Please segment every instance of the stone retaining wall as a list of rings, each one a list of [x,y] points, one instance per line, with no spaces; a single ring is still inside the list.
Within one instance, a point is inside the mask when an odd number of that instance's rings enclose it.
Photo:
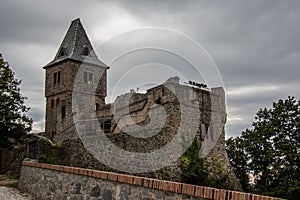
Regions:
[[[186,184],[142,177],[114,173],[66,166],[54,165],[23,161],[19,186],[23,190],[32,194],[39,199],[70,199],[75,200],[92,199],[90,200],[99,199],[109,200],[130,199],[149,200],[153,199],[164,200],[202,200],[206,199],[227,200],[279,200],[279,198],[270,197],[238,192]]]
[[[26,146],[24,145],[22,146],[21,146],[9,149],[0,149],[0,174],[3,174],[8,173],[12,175],[19,175],[22,163],[22,162],[26,156]]]

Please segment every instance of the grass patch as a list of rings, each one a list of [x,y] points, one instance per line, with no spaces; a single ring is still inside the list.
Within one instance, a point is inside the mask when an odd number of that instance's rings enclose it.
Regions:
[[[19,179],[19,175],[15,174],[8,174],[10,175],[6,176],[7,178],[12,179]]]
[[[18,186],[19,182],[15,182],[13,183],[8,184],[5,186],[18,189]]]

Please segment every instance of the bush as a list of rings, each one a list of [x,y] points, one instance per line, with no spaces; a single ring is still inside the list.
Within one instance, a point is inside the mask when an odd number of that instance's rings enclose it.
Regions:
[[[39,142],[39,148],[38,157],[38,161],[42,163],[53,164],[64,165],[68,165],[69,163],[68,158],[65,157],[65,149],[62,143],[51,143],[51,141],[44,139],[40,139]]]

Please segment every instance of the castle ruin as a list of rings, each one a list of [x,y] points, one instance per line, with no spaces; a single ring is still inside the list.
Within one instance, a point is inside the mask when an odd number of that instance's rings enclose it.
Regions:
[[[107,75],[110,67],[100,61],[95,52],[79,19],[75,19],[71,24],[54,58],[50,63],[43,67],[46,71],[45,86],[46,108],[46,119],[45,136],[56,142],[62,142],[69,141],[71,151],[77,152],[72,164],[81,167],[94,168],[108,170],[105,166],[98,163],[90,156],[85,157],[84,150],[75,150],[76,145],[81,143],[79,138],[85,137],[94,142],[93,136],[102,131],[112,143],[127,151],[134,152],[147,153],[162,148],[172,141],[178,132],[185,134],[195,133],[195,138],[202,146],[202,150],[208,159],[217,157],[223,160],[229,167],[229,163],[225,149],[225,133],[224,128],[226,121],[225,93],[222,87],[209,89],[188,85],[180,85],[178,77],[172,77],[162,84],[148,89],[146,93],[131,92],[118,96],[114,103],[106,103],[105,99],[107,95]],[[180,180],[180,169],[178,162],[174,162],[165,169],[174,180]],[[152,172],[151,176],[161,178],[161,173]],[[86,120],[83,129],[79,124],[80,119]],[[184,123],[194,120],[195,115],[198,119],[195,124]],[[123,165],[129,164],[125,160],[120,162],[124,162]],[[165,113],[162,117],[160,113]]]

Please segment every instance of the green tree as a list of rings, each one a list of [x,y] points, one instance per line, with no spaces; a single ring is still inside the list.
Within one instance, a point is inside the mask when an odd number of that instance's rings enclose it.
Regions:
[[[230,138],[227,142],[227,148],[232,166],[236,168],[235,171],[238,177],[243,177],[249,172],[253,174],[255,178],[254,191],[261,194],[287,198],[292,199],[292,195],[299,194],[300,189],[299,185],[300,179],[300,121],[300,102],[296,101],[294,97],[289,97],[285,100],[279,100],[276,104],[274,101],[272,109],[260,109],[257,113],[252,129],[248,129],[243,132],[241,136],[234,139]]]
[[[181,176],[183,182],[191,184],[220,188],[221,189],[236,190],[240,190],[240,185],[232,181],[231,173],[228,167],[226,166],[224,161],[216,157],[209,160],[199,157],[199,152],[201,148],[201,144],[195,138],[193,142],[189,147],[185,153],[181,157],[181,168],[182,172]]]
[[[207,184],[207,178],[208,174],[206,170],[204,168],[204,159],[199,157],[199,153],[201,146],[201,144],[196,140],[198,139],[194,139],[192,144],[191,144],[187,150],[181,157],[182,181],[186,183],[198,185],[203,185]]]
[[[26,135],[31,129],[32,119],[26,116],[26,112],[30,109],[23,104],[26,98],[21,95],[19,86],[22,82],[14,77],[14,72],[10,68],[9,64],[0,57],[0,148],[6,148],[11,147],[15,144],[21,143],[23,139]]]
[[[248,159],[249,159],[245,151],[243,140],[241,138],[237,137],[238,138],[229,138],[226,142],[226,148],[230,162],[234,172],[239,180],[242,187],[243,191],[250,192],[251,188],[249,182],[249,173],[247,163]]]

